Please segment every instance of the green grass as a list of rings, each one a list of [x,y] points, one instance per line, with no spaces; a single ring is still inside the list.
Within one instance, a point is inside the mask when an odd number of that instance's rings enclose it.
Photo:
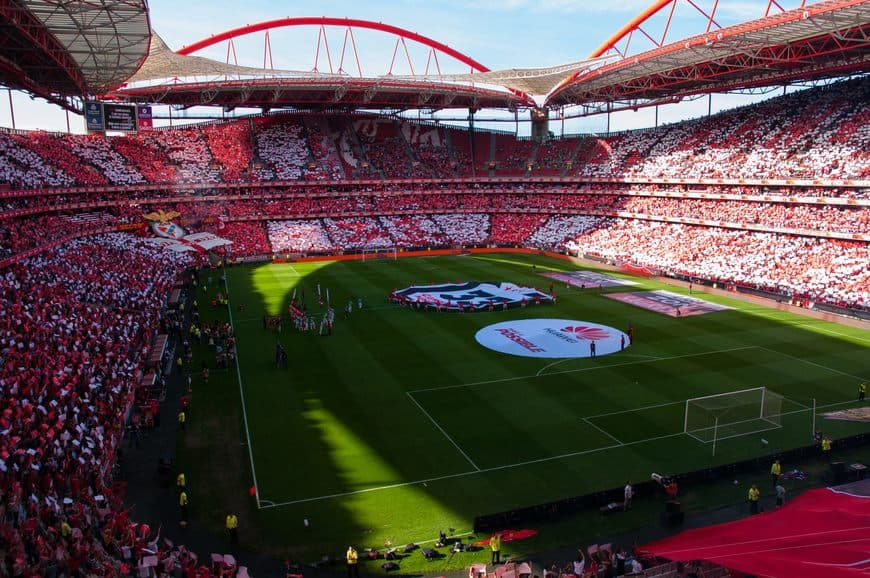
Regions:
[[[227,275],[251,447],[247,443],[236,371],[214,372],[208,387],[195,382],[192,417],[179,451],[198,499],[192,514],[218,529],[227,508],[242,512],[242,536],[248,544],[261,550],[306,561],[342,553],[349,543],[373,547],[429,540],[448,527],[470,532],[474,517],[620,486],[628,479],[646,480],[651,472],[679,473],[807,444],[811,434],[811,405],[849,407],[861,375],[866,378],[869,333],[712,295],[705,298],[734,308],[702,316],[672,318],[601,297],[601,292],[665,288],[661,283],[643,280],[638,287],[589,290],[558,288],[558,304],[490,313],[454,314],[410,311],[385,302],[389,291],[416,283],[474,280],[510,281],[546,289],[550,281],[537,273],[577,269],[572,263],[539,256],[499,254],[488,256],[256,265],[227,269]],[[624,330],[631,321],[637,339],[626,351],[593,359],[554,360],[512,357],[482,348],[473,338],[478,329],[501,320],[552,317],[591,321]],[[763,385],[784,396],[782,428],[720,441],[714,458],[711,445],[682,434],[685,399]],[[295,333],[286,322],[282,334],[262,329],[261,315],[285,312],[293,289],[305,292],[308,307],[317,312],[316,284],[328,289],[338,312],[335,334],[329,337]],[[836,437],[867,430],[867,426],[819,419],[819,425]],[[290,355],[289,370],[273,368],[275,344],[279,338]],[[344,303],[362,296],[366,307],[343,320]],[[255,473],[261,508],[246,494]],[[555,535],[530,541],[525,547],[558,544]],[[227,319],[226,312],[203,309],[203,318]],[[208,283],[203,283],[199,303],[208,303]],[[758,441],[762,435],[771,443],[766,451]]]

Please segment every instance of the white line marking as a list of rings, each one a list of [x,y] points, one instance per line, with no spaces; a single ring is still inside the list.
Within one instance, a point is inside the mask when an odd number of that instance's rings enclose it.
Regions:
[[[591,422],[590,420],[584,417],[583,420],[588,424],[604,434],[616,442],[620,445],[625,445],[621,441],[614,436],[607,432],[607,431]]]
[[[420,410],[436,427],[446,438],[465,458],[478,472],[480,469],[475,463],[439,424],[422,406],[413,396],[410,392],[406,392],[408,396],[411,400]]]
[[[292,264],[288,264],[289,269],[298,277],[302,277],[295,268]]]
[[[757,348],[757,346],[743,346],[740,347],[682,355],[639,361],[619,363],[590,367],[573,369],[554,372],[546,374],[546,376],[558,375],[604,369],[616,367],[649,363],[693,357],[710,355]],[[482,381],[469,383],[444,386],[440,386],[411,390],[410,393],[416,393],[476,386],[537,378],[541,375],[527,375],[521,376]]]
[[[866,380],[867,378],[855,375],[835,369],[830,367],[801,358],[776,350],[761,346],[757,347],[772,353],[778,354],[791,359],[812,365],[831,372],[861,380]]]
[[[521,462],[488,468],[441,476],[368,488],[363,489],[277,503],[270,506],[263,506],[262,509],[292,505],[354,495],[404,487],[474,475],[515,468],[595,453],[612,449],[621,448],[686,435],[683,431],[672,434],[668,434],[624,443],[620,445],[612,445],[586,450],[579,451]],[[851,401],[841,402],[817,406],[817,410],[843,405],[856,402]]]
[[[548,369],[556,365],[570,361],[580,360],[585,359],[591,359],[588,357],[576,357],[572,358],[569,358],[558,360],[547,365],[538,371],[534,376],[550,375],[543,372]],[[620,357],[637,357],[641,358],[659,360],[664,358],[656,356],[636,354],[621,354],[620,352]]]
[[[551,363],[545,366],[541,369],[535,374],[536,377],[543,375],[545,370],[556,365],[566,362],[571,361],[578,359],[586,359],[584,358],[568,358],[566,359],[562,359]]]
[[[664,403],[652,405],[644,406],[637,408],[606,413],[586,416],[582,419],[594,419],[596,418],[627,413],[632,413],[648,409],[652,409],[680,404],[685,404],[687,400],[679,400],[677,401]]]
[[[239,343],[236,343],[236,353],[235,357],[242,409],[246,435],[253,483],[255,491],[255,498],[258,505],[258,509],[262,507],[259,492],[253,456],[253,450],[252,439],[249,429],[244,389],[240,367]],[[227,299],[227,308],[229,316],[229,320],[234,336],[236,333],[235,328],[233,324],[232,309],[229,296],[229,290],[226,291]],[[226,276],[226,270],[224,267],[224,276]],[[227,289],[225,282],[225,290]]]
[[[498,471],[531,465],[594,453],[607,450],[618,448],[685,435],[682,431],[672,434],[668,434],[631,442],[627,442],[620,445],[615,444],[601,447],[521,462],[477,470],[406,482],[400,482],[388,485],[309,498],[305,498],[291,501],[278,503],[272,506],[265,506],[263,509],[304,503],[371,492],[415,485]]]
[[[762,310],[746,309],[744,311],[749,314],[755,316],[782,322],[789,327],[807,327],[814,330],[828,333],[867,343],[870,343],[870,339],[835,331],[818,325],[822,323],[832,323],[819,320],[815,321],[799,322],[792,323],[785,319],[783,315],[778,316],[765,314],[760,312]],[[794,316],[799,314],[790,314]],[[860,328],[855,328],[860,331]]]

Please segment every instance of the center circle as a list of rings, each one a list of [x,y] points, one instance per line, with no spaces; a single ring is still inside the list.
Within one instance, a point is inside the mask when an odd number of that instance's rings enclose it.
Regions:
[[[546,358],[580,358],[606,355],[620,351],[630,345],[628,335],[614,328],[605,325],[584,321],[561,319],[527,319],[501,322],[484,327],[476,333],[475,338],[478,343],[487,348],[505,354],[527,357]]]

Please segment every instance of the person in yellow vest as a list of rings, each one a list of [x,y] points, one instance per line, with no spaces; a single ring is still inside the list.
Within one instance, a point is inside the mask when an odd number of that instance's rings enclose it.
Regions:
[[[770,469],[770,473],[772,480],[772,484],[774,488],[777,485],[781,471],[781,462],[777,459],[772,464]]]
[[[494,565],[500,563],[500,558],[501,538],[499,533],[496,533],[491,536],[490,540],[491,556],[491,563]]]
[[[821,448],[822,454],[827,462],[831,462],[832,446],[832,440],[827,436],[823,436],[821,443]]]
[[[180,411],[178,415],[178,421],[179,427],[181,431],[185,431],[186,427],[186,415],[184,411]]]
[[[179,505],[181,513],[181,521],[180,523],[182,527],[186,527],[188,519],[188,506],[189,502],[188,497],[186,491],[182,490],[179,496]]]
[[[346,555],[347,566],[347,570],[348,578],[359,578],[358,559],[358,554],[352,545],[348,547]]]
[[[866,396],[867,386],[867,382],[863,382],[859,384],[858,389],[858,401],[864,401]]]
[[[183,473],[179,473],[176,479],[176,484],[179,490],[180,491],[184,491],[186,488],[186,478],[184,473],[182,472]]]
[[[748,492],[748,499],[750,507],[750,513],[754,515],[759,513],[759,506],[760,492],[757,485],[753,484],[750,488]]]
[[[238,519],[236,515],[231,513],[226,516],[226,527],[232,544],[238,544],[238,535],[237,531],[238,525]]]

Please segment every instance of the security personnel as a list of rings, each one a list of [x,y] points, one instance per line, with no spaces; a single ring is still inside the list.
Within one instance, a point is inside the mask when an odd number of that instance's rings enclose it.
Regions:
[[[181,526],[186,528],[188,517],[188,506],[189,502],[188,497],[186,491],[182,490],[179,496],[179,503],[181,514]]]
[[[864,401],[866,396],[867,386],[867,382],[863,382],[859,384],[858,389],[858,401]]]
[[[184,473],[182,472],[183,473],[179,473],[176,479],[176,484],[178,488],[180,491],[184,491],[186,488],[186,478]]]
[[[349,546],[346,554],[347,568],[348,578],[359,578],[358,559],[358,554],[352,545]]]
[[[186,415],[184,411],[180,411],[178,415],[178,421],[179,427],[181,431],[185,431],[186,427]]]
[[[827,436],[822,437],[821,447],[822,455],[824,456],[825,460],[829,462],[831,461],[832,447],[832,440]]]
[[[760,492],[757,485],[753,484],[750,488],[748,492],[748,498],[750,506],[750,513],[754,515],[759,513],[759,506]]]
[[[232,544],[238,544],[238,533],[237,535],[238,520],[236,514],[231,513],[226,516],[226,527]]]
[[[500,561],[500,557],[501,539],[499,533],[495,533],[490,539],[490,546],[492,554],[491,559],[491,564],[498,564]]]
[[[777,485],[781,471],[781,465],[778,459],[773,462],[771,467],[770,472],[772,480],[772,484],[774,487]]]

